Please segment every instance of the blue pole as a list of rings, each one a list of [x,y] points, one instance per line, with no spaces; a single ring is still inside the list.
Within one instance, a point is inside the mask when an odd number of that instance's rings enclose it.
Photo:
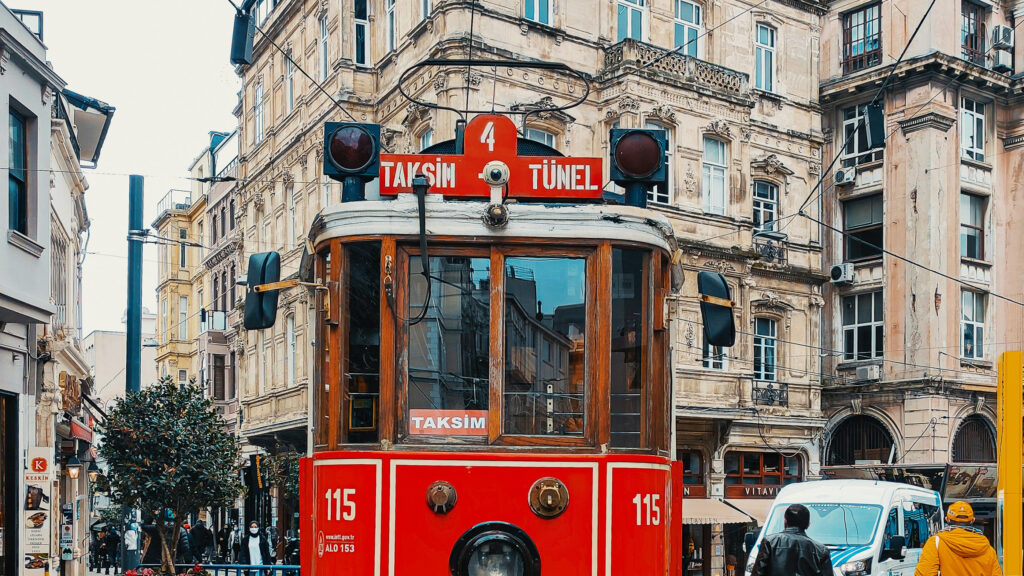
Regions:
[[[139,175],[130,175],[129,180],[129,225],[128,244],[129,248],[128,261],[128,293],[127,314],[126,393],[140,392],[141,370],[141,307],[142,285],[142,254],[143,240],[141,236],[143,225],[144,179]]]

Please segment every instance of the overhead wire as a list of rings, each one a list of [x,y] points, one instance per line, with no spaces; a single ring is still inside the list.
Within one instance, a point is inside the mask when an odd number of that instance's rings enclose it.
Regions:
[[[936,0],[931,1],[905,45],[896,61],[891,65],[888,73],[868,105],[866,111],[851,133],[847,136],[839,150],[827,167],[823,169],[818,181],[798,208],[797,213],[802,212],[815,191],[820,189],[827,175],[843,155],[849,145],[866,123],[868,111],[884,94],[889,81],[893,76],[898,66],[902,61],[910,46],[935,4]]]
[[[762,1],[745,9],[733,16],[727,19],[721,23],[701,33],[684,43],[662,54],[651,61],[639,67],[638,70],[642,70],[651,66],[672,55],[677,53],[687,47],[691,44],[740,17],[767,3],[769,0],[762,0]]]

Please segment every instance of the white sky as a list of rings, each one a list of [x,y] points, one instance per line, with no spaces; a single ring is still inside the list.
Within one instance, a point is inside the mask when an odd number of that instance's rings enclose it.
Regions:
[[[96,170],[85,170],[90,186],[85,198],[92,226],[84,269],[83,292],[83,335],[97,329],[119,329],[127,298],[127,223],[128,173],[145,175],[145,226],[152,225],[156,204],[170,188],[188,189],[187,168],[207,143],[209,130],[229,131],[235,127],[234,108],[240,83],[228,61],[233,11],[227,0],[177,0],[168,3],[151,0],[3,0],[12,9],[44,10],[44,39],[54,70],[67,82],[68,88],[117,107]],[[156,247],[148,244],[144,250],[143,305],[156,312]]]

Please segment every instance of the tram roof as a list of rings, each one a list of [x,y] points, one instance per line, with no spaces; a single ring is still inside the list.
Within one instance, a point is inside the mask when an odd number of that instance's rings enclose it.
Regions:
[[[425,207],[427,233],[431,236],[465,237],[477,240],[495,240],[516,238],[606,240],[638,243],[673,251],[677,244],[671,224],[664,216],[654,211],[623,205],[552,203],[506,203],[510,217],[505,228],[492,228],[485,224],[483,219],[488,203],[484,201],[446,200],[441,195],[427,195]],[[314,223],[311,237],[316,245],[330,239],[371,235],[415,236],[419,233],[417,200],[413,194],[399,194],[395,199],[349,202],[328,206]]]

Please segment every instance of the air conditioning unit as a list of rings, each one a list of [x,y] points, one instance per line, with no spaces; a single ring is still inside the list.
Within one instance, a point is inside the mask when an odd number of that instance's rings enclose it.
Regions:
[[[868,366],[861,366],[856,368],[856,376],[858,381],[876,381],[880,380],[880,367],[876,365],[870,365]]]
[[[1009,51],[997,49],[992,51],[992,69],[996,71],[1012,71],[1012,56]]]
[[[992,29],[992,36],[991,40],[993,48],[1011,50],[1013,47],[1013,28],[1002,25],[995,25]]]
[[[853,263],[845,262],[844,263],[832,266],[830,270],[830,282],[834,284],[849,284],[855,282],[855,273]]]
[[[835,185],[840,186],[854,183],[856,178],[856,167],[853,166],[849,167],[842,167],[835,170]]]

